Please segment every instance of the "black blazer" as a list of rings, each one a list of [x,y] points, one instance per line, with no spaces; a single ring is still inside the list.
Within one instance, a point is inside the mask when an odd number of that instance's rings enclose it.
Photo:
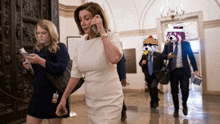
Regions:
[[[182,53],[183,68],[185,69],[185,73],[189,79],[191,77],[191,73],[187,57],[188,56],[194,71],[198,71],[198,70],[195,58],[193,53],[189,42],[185,41],[181,41]],[[169,44],[164,46],[164,49],[162,53],[163,53],[165,57],[166,55],[168,59],[168,54],[171,52],[173,52],[173,43],[171,43]],[[171,71],[172,63],[172,58],[171,58],[168,64],[168,69],[170,69]]]
[[[163,60],[167,58],[165,54],[164,56],[163,54],[158,52],[154,52],[153,55],[154,59],[153,57],[154,61],[153,59],[153,73],[154,73],[156,77],[158,77],[158,73],[162,68],[164,66],[164,62]],[[148,72],[149,74],[148,69],[148,53],[147,55],[143,54],[141,59],[139,63],[140,67],[141,65],[142,70],[145,75],[145,78],[147,78]],[[146,64],[142,64],[142,61],[145,60],[147,61]]]
[[[124,55],[124,53],[121,59],[117,64],[117,71],[119,76],[120,82],[122,79],[126,79],[126,61]]]

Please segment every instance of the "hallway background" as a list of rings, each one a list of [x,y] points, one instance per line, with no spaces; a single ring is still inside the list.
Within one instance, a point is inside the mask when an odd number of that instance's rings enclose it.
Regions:
[[[220,95],[220,78],[218,75],[220,72],[220,64],[218,64],[220,60],[219,54],[220,52],[219,48],[220,44],[217,39],[220,39],[219,30],[220,32],[220,0],[183,0],[182,4],[184,8],[185,12],[180,21],[177,17],[173,22],[170,18],[161,18],[161,13],[160,9],[167,1],[171,3],[175,2],[180,4],[182,0],[119,0],[59,0],[60,26],[60,30],[61,42],[67,43],[66,36],[78,36],[78,30],[74,21],[73,14],[76,7],[86,2],[94,1],[99,3],[105,10],[110,21],[109,22],[111,29],[118,31],[121,37],[121,41],[123,42],[123,49],[135,49],[136,67],[137,73],[127,73],[127,81],[131,84],[122,89],[127,91],[144,92],[145,87],[144,76],[138,63],[140,59],[143,52],[142,47],[143,40],[149,36],[149,35],[153,35],[154,38],[158,39],[160,45],[158,50],[162,51],[165,40],[163,36],[165,28],[165,24],[170,23],[180,23],[192,20],[196,21],[198,24],[197,28],[198,34],[199,48],[199,52],[195,55],[200,64],[199,67],[201,75],[202,73],[203,80],[201,88],[203,94]],[[83,99],[84,90],[82,86],[82,88],[72,95],[80,99]],[[161,92],[165,93],[170,90],[169,86],[163,86],[159,86]]]

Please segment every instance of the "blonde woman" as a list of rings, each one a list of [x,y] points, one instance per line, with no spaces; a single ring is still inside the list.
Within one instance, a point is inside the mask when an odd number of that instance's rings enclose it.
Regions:
[[[80,34],[83,35],[81,40],[78,44],[77,49],[75,49],[73,60],[73,66],[71,72],[71,77],[68,84],[66,89],[57,108],[56,114],[60,116],[61,115],[60,110],[63,109],[67,115],[66,106],[66,100],[72,90],[76,85],[79,80],[84,73],[85,79],[86,101],[89,124],[117,124],[120,120],[123,103],[123,97],[122,88],[117,72],[116,65],[122,57],[122,44],[119,37],[118,33],[114,32],[110,32],[108,29],[107,20],[103,10],[97,3],[89,2],[78,7],[75,11],[74,15],[75,21],[78,27]],[[93,25],[97,30],[98,34],[91,30]]]
[[[47,76],[47,74],[58,76],[62,75],[66,68],[68,63],[69,57],[65,44],[59,42],[58,37],[57,29],[55,25],[51,21],[47,20],[40,20],[37,24],[34,31],[35,37],[37,41],[37,43],[32,53],[23,64],[24,67],[28,70],[30,70],[30,64],[29,66],[28,61],[30,62],[34,70],[33,83],[34,90],[32,98],[29,106],[27,118],[27,124],[40,124],[42,121],[42,119],[48,119],[49,124],[61,124],[62,120],[62,118],[68,117],[70,115],[68,114],[66,115],[61,118],[59,117],[55,114],[56,108],[63,94],[59,94],[58,101],[58,103],[53,103],[52,100],[53,94],[57,91],[56,87],[55,87]],[[67,113],[69,113],[69,109],[68,104],[67,105]]]

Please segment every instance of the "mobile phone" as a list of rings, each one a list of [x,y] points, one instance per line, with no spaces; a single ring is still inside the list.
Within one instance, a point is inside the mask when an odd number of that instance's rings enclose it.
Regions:
[[[97,28],[97,26],[96,25],[92,25],[91,30],[92,28],[92,30],[95,34],[99,35]]]

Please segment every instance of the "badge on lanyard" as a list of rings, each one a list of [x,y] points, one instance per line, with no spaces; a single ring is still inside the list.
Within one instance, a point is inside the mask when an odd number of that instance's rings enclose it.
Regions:
[[[58,99],[59,96],[58,91],[57,92],[53,94],[52,101],[52,103],[57,103]]]

